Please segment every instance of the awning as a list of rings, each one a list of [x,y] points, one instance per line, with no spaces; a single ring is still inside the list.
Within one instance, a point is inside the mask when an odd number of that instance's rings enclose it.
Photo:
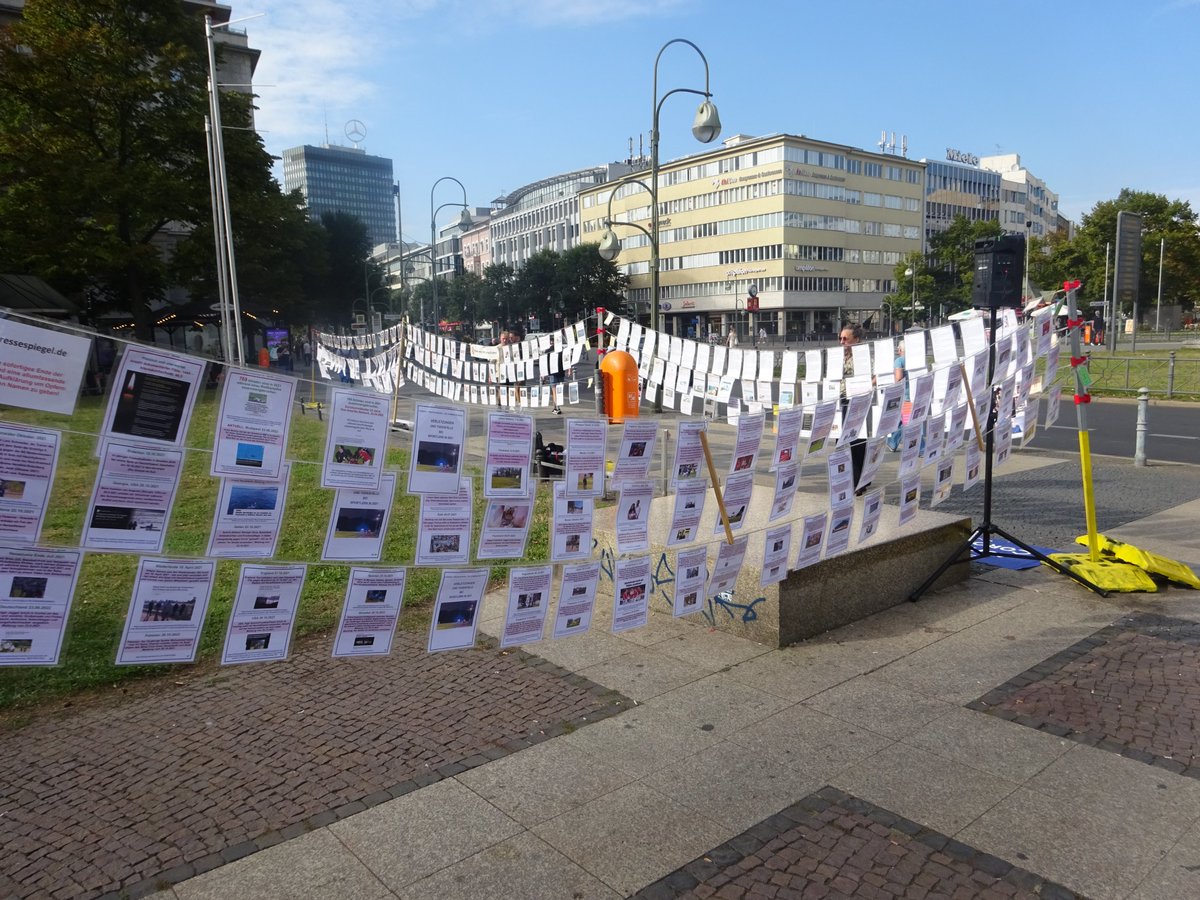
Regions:
[[[66,318],[79,315],[79,308],[39,278],[26,275],[5,274],[0,276],[0,305],[21,312],[53,318]]]

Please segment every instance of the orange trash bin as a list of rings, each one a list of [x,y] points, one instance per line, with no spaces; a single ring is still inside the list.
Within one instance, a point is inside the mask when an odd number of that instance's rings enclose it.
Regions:
[[[268,348],[264,347],[258,351],[258,366],[265,368],[270,368],[270,356]]]
[[[611,422],[622,422],[626,417],[635,418],[639,416],[638,368],[635,360],[628,352],[613,350],[606,353],[600,365],[600,372],[605,408],[605,413]]]

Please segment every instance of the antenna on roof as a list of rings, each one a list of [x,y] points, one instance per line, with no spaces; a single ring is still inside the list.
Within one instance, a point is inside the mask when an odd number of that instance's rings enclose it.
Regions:
[[[324,105],[324,122],[325,140],[325,144],[328,145],[329,143],[328,115],[327,105]]]

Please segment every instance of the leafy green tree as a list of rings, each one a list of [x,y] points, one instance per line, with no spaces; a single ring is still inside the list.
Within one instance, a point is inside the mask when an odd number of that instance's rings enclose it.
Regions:
[[[519,306],[516,302],[516,274],[512,266],[506,263],[499,263],[486,266],[483,271],[483,281],[480,288],[479,309],[479,317],[505,325],[509,324],[513,311]]]
[[[572,321],[590,313],[597,307],[614,308],[621,303],[629,281],[615,263],[600,257],[597,243],[584,243],[565,251],[559,260],[557,275],[558,294],[562,299],[562,310],[566,321]]]
[[[319,222],[324,232],[328,264],[327,275],[320,288],[320,295],[316,302],[316,315],[320,321],[333,325],[344,323],[352,320],[354,301],[359,300],[360,312],[366,312],[362,301],[368,285],[372,284],[368,262],[372,248],[366,226],[355,216],[340,211],[323,213]]]
[[[516,294],[519,304],[513,308],[513,317],[523,321],[529,316],[539,320],[543,328],[548,328],[553,320],[552,314],[556,309],[559,298],[558,265],[560,255],[548,249],[533,253],[517,273],[516,282]]]
[[[930,308],[944,307],[948,314],[969,307],[974,273],[974,249],[976,240],[998,236],[1003,232],[998,222],[978,220],[973,222],[959,214],[946,230],[933,235],[929,242],[928,270],[932,277],[932,289],[924,295],[929,298],[925,305]]]
[[[1084,216],[1074,240],[1058,250],[1064,264],[1068,261],[1075,269],[1067,276],[1082,279],[1084,296],[1091,300],[1102,300],[1107,246],[1111,245],[1111,258],[1115,256],[1117,214],[1122,210],[1141,215],[1143,220],[1142,259],[1139,288],[1140,308],[1144,311],[1152,308],[1157,297],[1160,242],[1165,239],[1163,265],[1163,303],[1180,305],[1186,310],[1194,309],[1200,294],[1200,234],[1197,230],[1197,215],[1186,201],[1170,200],[1164,195],[1124,188],[1116,199],[1099,202]],[[1131,314],[1130,304],[1126,303],[1123,311]],[[1112,270],[1110,261],[1110,292]]]
[[[893,278],[898,290],[884,297],[883,303],[887,313],[887,319],[893,331],[899,330],[902,325],[906,327],[928,319],[927,312],[935,290],[935,276],[927,269],[925,257],[920,252],[913,252],[899,262],[893,270]],[[915,272],[916,305],[921,308],[914,308],[914,276],[910,272]]]
[[[126,307],[133,314],[139,335],[148,338],[153,321],[148,304],[162,294],[166,280],[166,260],[158,245],[173,228],[196,226],[210,214],[203,121],[206,108],[206,55],[202,28],[181,4],[149,0],[27,0],[20,20],[0,33],[0,261],[5,269],[35,273],[68,292],[94,287],[99,307]],[[246,121],[246,114],[230,103],[230,125]]]

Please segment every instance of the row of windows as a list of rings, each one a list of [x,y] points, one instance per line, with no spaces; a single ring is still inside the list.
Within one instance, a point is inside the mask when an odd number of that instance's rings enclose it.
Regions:
[[[731,300],[746,296],[746,289],[752,282],[763,292],[848,293],[890,293],[896,289],[892,279],[846,278],[815,276],[774,276],[748,281],[719,281],[660,286],[660,301],[675,301],[708,297],[722,297]],[[628,291],[629,299],[636,302],[649,302],[649,288],[639,288]]]
[[[808,255],[800,256],[800,245],[790,244],[772,244],[664,258],[660,259],[660,271],[672,271],[717,266],[723,266],[788,259],[819,259],[829,261],[874,264],[894,266],[900,262],[902,254],[897,251],[867,250],[847,250],[831,247],[806,247],[806,249],[828,251],[819,257]],[[628,269],[628,274],[641,274],[648,271],[648,260],[644,271],[634,262]]]
[[[851,234],[864,234],[912,240],[920,240],[920,226],[902,226],[898,224],[863,221],[843,217],[797,212],[774,212],[764,214],[666,229],[660,233],[660,245],[678,241],[693,240],[740,233],[748,231],[783,227],[835,231]],[[586,224],[585,232],[589,233],[601,230],[605,226],[601,220],[591,220]],[[634,246],[622,239],[623,245]],[[645,246],[647,242],[643,241],[636,246]]]

